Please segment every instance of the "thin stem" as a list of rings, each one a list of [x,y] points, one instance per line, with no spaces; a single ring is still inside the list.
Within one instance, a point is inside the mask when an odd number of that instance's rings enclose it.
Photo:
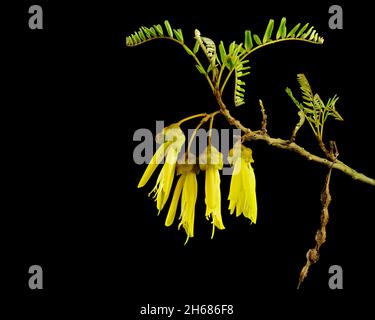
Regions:
[[[187,157],[189,153],[194,139],[197,133],[197,132],[201,126],[205,123],[211,118],[211,114],[209,114],[204,117],[196,127],[193,132],[192,136],[191,136],[189,141],[187,150],[186,154],[186,158]]]
[[[223,92],[228,81],[231,76],[232,72],[233,72],[234,68],[233,69],[229,71],[220,90],[220,94],[223,94]]]
[[[181,43],[182,45],[189,54],[190,55],[191,55],[197,64],[204,70],[206,70],[205,69],[202,64],[198,58],[185,44]],[[214,92],[215,89],[213,84],[206,71],[205,76],[209,84],[212,91]]]
[[[208,145],[211,145],[212,135],[212,131],[214,119],[217,114],[221,112],[219,111],[217,111],[211,114],[211,115],[209,127],[208,136]]]
[[[209,142],[211,138],[212,124],[213,126],[213,119],[216,115],[220,113],[220,111],[216,111],[210,114],[206,114],[205,116],[200,122],[194,130],[192,136],[191,136],[189,141],[187,150],[186,155],[189,153],[194,139],[197,133],[201,126],[209,120],[210,120],[209,135]]]
[[[200,117],[204,117],[207,116],[207,113],[202,113],[194,115],[193,115],[185,118],[179,121],[177,124],[179,126],[183,123],[192,119]]]
[[[158,36],[158,37],[147,39],[139,43],[133,45],[130,47],[134,47],[153,40],[159,39],[170,40],[182,46],[189,55],[192,56],[196,63],[205,70],[205,69],[198,58],[191,49],[182,42],[176,39],[170,37],[162,36]],[[214,87],[212,82],[207,73],[205,73],[205,76],[209,84],[212,91],[214,92]]]
[[[220,85],[221,79],[222,76],[225,69],[225,63],[223,63],[220,70],[216,84],[216,89],[218,89]]]

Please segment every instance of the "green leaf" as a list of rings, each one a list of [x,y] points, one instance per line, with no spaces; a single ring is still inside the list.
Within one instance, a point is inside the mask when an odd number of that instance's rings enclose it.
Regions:
[[[260,38],[257,34],[253,34],[254,41],[255,41],[257,45],[261,45],[262,43],[261,39]]]
[[[159,36],[164,36],[163,30],[161,25],[159,23],[158,25],[154,25],[155,28]]]
[[[332,114],[332,116],[333,116],[335,120],[340,121],[344,121],[343,117],[335,110],[334,110]]]
[[[234,66],[233,57],[232,57],[228,55],[227,58],[226,62],[226,66],[231,70],[232,70]]]
[[[157,37],[157,33],[154,27],[150,27],[149,29],[150,31],[150,35],[151,33],[152,37]]]
[[[245,104],[244,99],[242,97],[236,96],[235,97],[235,106],[238,107],[244,104]]]
[[[192,56],[196,55],[184,44],[183,43],[183,47],[188,54]]]
[[[283,38],[287,37],[286,36],[286,19],[284,16],[281,20],[276,36],[276,39]]]
[[[306,39],[310,34],[313,30],[314,28],[312,25],[309,30],[305,33],[303,34],[301,38]]]
[[[199,65],[196,65],[196,67],[201,74],[206,75],[206,71]]]
[[[233,56],[236,56],[237,57],[242,48],[242,45],[244,44],[241,43],[238,45],[235,44],[235,48],[233,52]]]
[[[133,43],[133,45],[136,45],[138,42],[134,34],[131,35],[131,36]]]
[[[250,74],[250,72],[245,72],[239,71],[237,76],[239,77],[243,77],[246,76]]]
[[[314,96],[310,85],[305,75],[303,74],[297,74],[297,80],[300,86],[301,92],[302,90],[302,96],[304,100],[306,103],[310,103],[313,102]]]
[[[252,39],[251,32],[250,30],[246,30],[245,33],[245,43],[244,41],[245,48],[247,51],[252,49],[253,45]]]
[[[141,40],[144,41],[146,40],[146,38],[142,30],[143,29],[139,29],[138,34]]]
[[[244,67],[245,64],[249,63],[250,60],[243,60],[241,61],[242,65],[242,70],[245,70],[250,69],[250,66]]]
[[[220,41],[219,46],[219,51],[220,57],[222,64],[225,64],[226,62],[226,58],[227,56],[225,48],[223,41]]]
[[[245,86],[245,82],[241,80],[240,81],[240,77],[243,77],[251,73],[249,72],[243,72],[251,68],[249,66],[245,66],[249,61],[250,60],[245,60],[243,61],[238,61],[236,65],[235,66],[235,82],[234,99],[234,103],[236,107],[245,104],[244,96],[245,90],[246,89],[242,86]],[[242,44],[238,46],[242,46]]]
[[[140,43],[141,41],[141,40],[136,32],[135,34],[134,32],[134,37],[136,41],[136,43]]]
[[[293,95],[293,94],[290,88],[287,87],[285,90],[288,95],[294,103],[300,110],[304,111],[305,108],[304,107],[301,103],[299,103]]]
[[[241,92],[245,92],[245,89],[238,85],[236,88],[236,90]]]
[[[173,29],[173,31],[176,37],[176,39],[180,41],[180,42],[184,42],[183,33],[182,35],[182,30],[180,29]]]
[[[294,37],[296,32],[299,28],[301,24],[302,23],[298,23],[287,35],[287,38],[292,37]]]
[[[263,43],[264,43],[268,42],[271,38],[274,25],[274,20],[272,19],[270,19],[265,32],[263,38]]]
[[[151,38],[151,34],[150,30],[146,27],[142,26],[144,27],[141,27],[144,33],[149,40]]]
[[[310,41],[313,41],[316,34],[317,34],[316,31],[317,30],[313,30],[309,38]]]
[[[130,36],[127,36],[126,39],[126,46],[132,46],[133,44],[133,42]]]
[[[172,29],[168,20],[165,20],[164,23],[165,26],[168,34],[169,36],[169,37],[173,38],[173,33]]]
[[[236,44],[234,40],[229,46],[229,55],[233,55],[234,51],[236,47]]]
[[[307,28],[309,24],[310,23],[306,23],[300,30],[297,34],[296,38],[297,36],[297,38],[301,36]]]
[[[194,54],[195,54],[199,51],[200,45],[198,40],[196,40],[193,50]]]
[[[153,25],[152,27],[148,27],[142,26],[139,29],[129,36],[127,43],[128,46],[136,46],[145,42],[149,40],[160,38],[165,38],[173,40],[179,44],[184,45],[183,37],[181,29],[172,29],[170,23],[165,19],[164,23],[166,30],[163,29],[162,25],[158,24]],[[189,54],[193,54],[190,50]]]

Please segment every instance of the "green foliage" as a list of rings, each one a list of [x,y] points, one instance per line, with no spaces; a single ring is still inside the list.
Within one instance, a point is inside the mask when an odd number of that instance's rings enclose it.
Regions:
[[[259,46],[263,45],[262,44],[262,42],[260,38],[257,34],[254,34],[253,36],[255,43]]]
[[[140,29],[129,36],[126,37],[126,46],[130,47],[139,45],[145,42],[153,39],[162,38],[167,38],[174,39],[182,44],[184,43],[183,33],[181,29],[172,29],[172,28],[168,20],[165,20],[164,22],[166,33],[164,32],[163,27],[159,24],[149,27],[142,26]]]
[[[226,63],[226,59],[227,55],[225,47],[223,41],[220,41],[219,48],[220,59],[223,65],[227,64]]]
[[[272,19],[270,19],[265,32],[263,38],[263,43],[266,43],[270,41],[272,36],[272,33],[274,25],[274,20]]]
[[[301,23],[298,23],[297,25],[290,30],[286,37],[289,38],[294,38],[295,36],[295,34],[300,27],[301,25]]]
[[[279,38],[284,39],[286,36],[286,31],[287,33],[286,24],[286,19],[284,16],[281,21],[278,29],[276,35],[276,40],[281,39]]]
[[[199,42],[200,41],[196,40],[193,50],[193,53],[196,54],[198,53],[196,52],[198,52],[200,47]]]
[[[281,20],[278,28],[274,38],[273,37],[273,31],[275,23],[273,19],[270,19],[268,23],[262,39],[256,34],[252,34],[250,30],[245,31],[245,48],[247,52],[254,50],[252,38],[257,46],[261,46],[267,43],[271,43],[284,40],[303,40],[314,43],[321,44],[324,42],[323,37],[319,36],[313,26],[312,26],[307,30],[309,23],[307,23],[300,29],[301,24],[299,23],[295,26],[288,32],[286,24],[286,19],[284,16]]]
[[[253,44],[251,32],[250,30],[246,30],[245,33],[245,43],[244,41],[245,46],[245,50],[247,50],[247,51],[252,49],[253,48]]]
[[[197,70],[202,74],[205,75],[207,73],[203,68],[201,65],[196,65]]]
[[[249,70],[251,66],[246,66],[244,65],[250,61],[248,60],[244,60],[246,61],[241,61],[240,63],[236,64],[235,71],[235,82],[234,99],[234,103],[236,107],[245,104],[244,96],[245,90],[245,84],[246,84],[241,78],[251,73],[249,72],[244,72],[245,70]]]
[[[322,141],[323,136],[323,132],[325,123],[328,117],[332,117],[336,120],[342,121],[343,119],[334,107],[339,98],[336,95],[328,100],[325,105],[322,100],[318,94],[314,94],[308,81],[304,74],[297,74],[297,80],[300,86],[301,93],[303,101],[299,102],[294,96],[290,88],[286,88],[286,92],[291,99],[294,103],[303,113],[305,117],[309,123],[315,135]]]
[[[234,102],[235,106],[239,106],[245,104],[244,96],[245,90],[245,82],[241,79],[246,75],[250,74],[249,70],[251,66],[247,66],[249,60],[242,60],[241,55],[245,50],[242,43],[237,45],[234,41],[229,45],[228,54],[224,46],[223,42],[220,42],[219,47],[220,56],[222,68],[227,68],[230,72],[234,72],[235,79]]]
[[[320,37],[314,28],[307,23],[301,27],[301,23],[297,24],[288,32],[286,17],[283,17],[277,25],[274,20],[270,19],[263,34],[263,38],[249,30],[245,31],[243,43],[232,42],[227,48],[221,40],[218,47],[212,39],[202,36],[198,30],[195,30],[195,45],[191,50],[184,42],[184,38],[181,29],[173,29],[168,20],[164,20],[164,28],[159,24],[149,27],[142,26],[139,30],[135,32],[126,38],[126,45],[132,47],[154,39],[167,39],[172,40],[182,45],[185,51],[195,59],[197,70],[206,77],[212,90],[218,89],[222,93],[230,77],[234,75],[234,105],[239,106],[245,104],[245,85],[244,77],[250,73],[248,63],[247,56],[261,47],[282,41],[296,40],[319,44],[323,43],[324,39]],[[336,115],[334,108],[337,98],[335,97],[328,101],[325,107],[328,111],[318,121],[324,121],[330,115]],[[197,55],[200,49],[207,58],[209,63],[205,65],[201,63]],[[314,97],[307,97],[311,100],[304,100],[304,106],[312,108],[314,102]],[[315,100],[316,107],[320,103],[317,97]],[[293,100],[296,104],[299,101]]]

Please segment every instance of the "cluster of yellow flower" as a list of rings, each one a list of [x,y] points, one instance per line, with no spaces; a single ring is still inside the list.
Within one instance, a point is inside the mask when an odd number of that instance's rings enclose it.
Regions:
[[[195,208],[198,190],[196,176],[200,170],[205,172],[205,188],[206,218],[211,219],[213,227],[212,232],[213,238],[215,228],[224,229],[221,213],[221,201],[220,178],[219,170],[223,169],[223,155],[210,142],[204,151],[199,156],[197,161],[196,156],[188,151],[178,160],[178,156],[185,142],[185,135],[177,123],[164,129],[162,133],[157,136],[157,142],[162,143],[148,165],[137,187],[142,187],[147,183],[159,164],[164,163],[157,179],[156,184],[149,195],[153,194],[159,214],[164,207],[170,195],[175,174],[180,176],[176,185],[165,222],[165,226],[171,226],[174,221],[178,205],[181,197],[181,208],[179,228],[183,227],[187,235],[187,240],[194,235]],[[253,161],[251,149],[243,146],[239,140],[229,152],[228,162],[233,166],[233,170],[228,199],[230,201],[229,208],[231,215],[236,209],[236,216],[243,214],[246,218],[250,219],[252,223],[256,223],[257,215],[257,204],[255,187],[255,175],[251,165]]]

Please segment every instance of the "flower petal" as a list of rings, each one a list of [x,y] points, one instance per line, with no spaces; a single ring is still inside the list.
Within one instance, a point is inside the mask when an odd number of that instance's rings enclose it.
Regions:
[[[195,207],[197,195],[197,182],[195,173],[190,172],[186,174],[186,178],[184,184],[182,193],[181,210],[181,221],[179,225],[179,229],[182,225],[184,228],[188,238],[194,236],[194,229]]]
[[[257,207],[256,188],[256,183],[255,174],[253,169],[249,163],[249,169],[250,173],[249,177],[250,181],[250,191],[249,206],[251,211],[249,213],[250,218],[254,224],[256,223],[257,219]]]
[[[157,190],[156,189],[157,208],[160,212],[162,210],[166,203],[168,199],[173,181],[174,177],[175,170],[176,164],[171,164],[167,162],[163,166],[162,170],[159,175],[158,180],[160,179]]]
[[[173,142],[169,141],[167,142],[162,144],[158,149],[153,156],[144,173],[138,185],[138,189],[144,186],[148,181],[154,172],[157,167],[162,161],[164,157],[164,156],[167,152],[168,148],[171,144]]]
[[[238,200],[238,199],[241,195],[241,191],[242,179],[240,173],[240,171],[242,167],[241,159],[237,158],[234,165],[234,169],[232,175],[228,200],[230,200],[229,209],[232,215],[236,207]]]
[[[215,208],[212,212],[212,220],[213,226],[212,237],[213,239],[214,233],[215,226],[216,227],[221,230],[225,229],[225,228],[223,224],[221,212],[221,199],[220,180],[220,176],[218,170],[215,170],[214,175],[215,173],[215,184],[216,206]]]
[[[210,213],[215,209],[217,205],[216,200],[217,202],[215,183],[215,170],[212,165],[207,165],[206,167],[205,180],[205,193],[206,213],[206,217],[209,217]]]
[[[177,183],[170,206],[166,219],[165,224],[165,226],[171,226],[173,223],[175,217],[178,204],[185,181],[186,176],[185,175],[181,175]]]

